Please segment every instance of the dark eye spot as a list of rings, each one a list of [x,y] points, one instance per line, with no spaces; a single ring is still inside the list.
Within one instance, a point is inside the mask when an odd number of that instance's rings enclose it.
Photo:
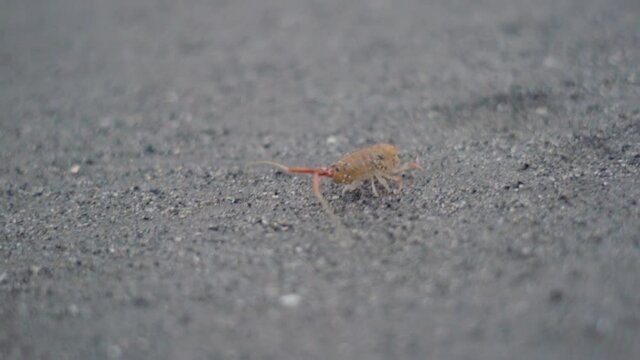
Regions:
[[[382,160],[384,159],[384,155],[380,154],[378,154],[377,157],[378,160]]]

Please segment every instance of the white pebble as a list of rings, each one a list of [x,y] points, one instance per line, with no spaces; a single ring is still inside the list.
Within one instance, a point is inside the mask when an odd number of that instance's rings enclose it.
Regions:
[[[79,310],[78,306],[72,303],[73,304],[69,304],[67,309],[68,311],[71,316],[75,316],[79,314]]]
[[[543,107],[540,107],[536,108],[535,112],[539,115],[543,116],[548,114],[548,110],[547,108],[542,106]]]
[[[338,142],[338,138],[336,136],[330,135],[332,136],[327,137],[326,142],[327,145],[332,145],[337,143]]]
[[[559,68],[561,64],[560,65],[560,61],[556,58],[550,55],[549,54],[543,61],[543,66],[549,68]]]
[[[121,358],[122,354],[122,350],[121,347],[115,344],[112,344],[107,347],[107,354],[108,358],[113,359],[117,359]]]
[[[286,294],[281,296],[280,298],[280,302],[283,306],[288,307],[297,307],[299,304],[301,300],[301,296],[299,294],[291,293],[290,294]]]

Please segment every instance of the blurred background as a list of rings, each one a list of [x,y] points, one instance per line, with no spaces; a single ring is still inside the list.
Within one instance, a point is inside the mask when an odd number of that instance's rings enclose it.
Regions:
[[[640,192],[640,4],[635,0],[482,0],[426,1],[114,0],[4,1],[0,5],[0,357],[4,359],[171,359],[454,359],[633,358],[640,350],[640,229],[638,199]],[[340,236],[310,193],[310,180],[266,169],[245,170],[244,163],[253,160],[276,160],[290,165],[325,166],[355,148],[387,141],[401,149],[403,161],[419,158],[426,171],[407,175],[403,190],[374,199],[368,187],[342,197],[340,187],[326,182],[323,191],[350,232]]]

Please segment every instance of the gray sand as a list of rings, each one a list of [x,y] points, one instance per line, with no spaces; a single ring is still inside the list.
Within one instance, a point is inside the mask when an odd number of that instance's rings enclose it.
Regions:
[[[637,359],[640,348],[640,4],[637,0],[301,1],[5,0],[0,7],[0,359]],[[339,233],[310,192],[310,177],[286,175],[272,168],[244,169],[247,160],[277,160],[292,165],[325,166],[355,148],[390,141],[402,150],[403,162],[419,158],[426,171],[406,174],[402,191],[374,198],[368,186],[342,197],[340,187],[325,180],[322,190],[349,232]]]

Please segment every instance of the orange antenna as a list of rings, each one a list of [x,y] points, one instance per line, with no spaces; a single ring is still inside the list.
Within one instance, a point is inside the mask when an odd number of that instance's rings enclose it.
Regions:
[[[283,164],[277,162],[271,161],[254,161],[248,163],[247,166],[263,165],[267,165],[276,167],[286,172],[293,173],[318,174],[319,176],[323,176],[330,177],[331,175],[329,171],[323,168],[299,167],[289,167]]]

